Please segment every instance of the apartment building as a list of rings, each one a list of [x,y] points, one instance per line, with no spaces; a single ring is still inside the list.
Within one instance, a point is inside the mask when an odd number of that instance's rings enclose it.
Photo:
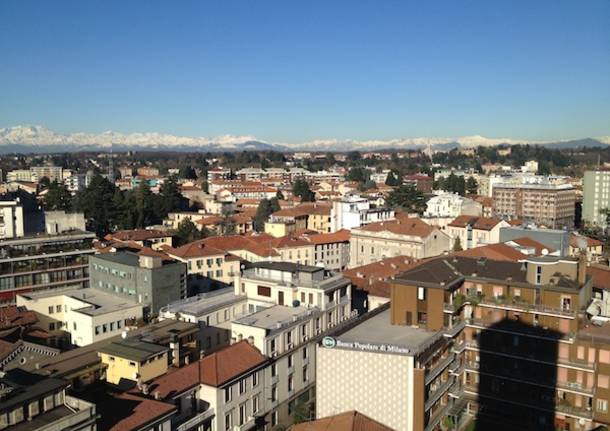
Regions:
[[[575,192],[573,186],[569,184],[556,184],[548,183],[517,184],[499,183],[493,187],[493,196],[495,204],[495,215],[508,220],[519,219],[527,223],[532,223],[552,229],[574,228],[575,208]]]
[[[91,256],[89,263],[90,286],[121,298],[129,299],[144,306],[144,313],[146,317],[157,315],[160,308],[170,302],[181,299],[186,297],[187,277],[186,265],[149,249],[143,249],[137,252],[122,251]]]
[[[608,226],[608,216],[604,211],[610,207],[610,170],[599,169],[592,171],[585,171],[583,181],[583,193],[582,218],[585,223],[595,226],[604,227]]]
[[[84,400],[65,394],[70,382],[60,379],[46,377],[26,372],[20,369],[15,369],[4,373],[0,379],[0,385],[2,389],[2,399],[0,403],[0,429],[37,431],[52,430],[95,431],[97,417],[95,405]]]
[[[7,177],[6,179],[8,183],[15,182],[33,182],[31,170],[27,169],[20,169],[18,170],[14,170],[7,172]]]
[[[394,219],[395,215],[394,210],[390,208],[380,207],[373,206],[368,198],[350,194],[338,200],[333,201],[330,214],[331,220],[331,232],[335,232],[344,229],[351,229],[372,223],[390,220]]]
[[[72,344],[79,346],[85,346],[120,334],[129,324],[141,319],[143,315],[143,307],[134,300],[119,297],[91,288],[75,289],[70,288],[66,289],[56,289],[20,294],[16,298],[17,305],[38,313],[41,327],[48,331],[61,330],[70,333]]]
[[[0,201],[0,239],[9,239],[24,236],[24,229],[23,208],[18,201]]]
[[[136,382],[145,383],[165,374],[168,369],[168,348],[160,345],[139,340],[135,338],[117,340],[109,343],[98,350],[102,363],[105,367],[106,371],[106,381],[113,384],[119,384],[121,380],[130,380]]]
[[[75,231],[70,231],[52,235],[41,234],[10,239],[0,239],[0,303],[14,303],[16,294],[48,289],[66,287],[87,287],[89,283],[88,259],[95,251],[92,245],[92,240],[96,237],[94,233]]]
[[[391,304],[389,310],[381,307],[363,317],[364,321],[318,345],[317,390],[317,417],[332,415],[332,409],[343,410],[355,409],[396,430],[434,430],[442,423],[445,428],[459,429],[471,421],[483,429],[589,430],[609,422],[608,410],[610,350],[610,325],[594,326],[589,323],[584,312],[591,298],[591,282],[586,276],[586,260],[554,257],[530,257],[523,262],[493,261],[483,258],[448,256],[424,261],[391,281]]]
[[[266,222],[265,231],[275,236],[283,236],[287,233],[281,230],[278,234],[275,229],[268,228],[267,223],[271,226],[275,223],[293,224],[294,228],[285,228],[291,232],[303,230],[312,230],[321,233],[325,233],[332,232],[331,213],[331,206],[327,204],[317,203],[304,203],[295,207],[283,209],[272,214],[268,223]]]
[[[234,276],[239,272],[241,258],[226,251],[209,244],[206,240],[200,240],[172,249],[167,249],[166,253],[171,257],[186,264],[188,276],[197,276],[204,279],[206,285],[210,287],[232,284]]]
[[[493,218],[475,217],[464,215],[458,217],[447,225],[446,232],[453,240],[455,245],[458,242],[462,249],[469,249],[488,244],[495,244],[500,242],[500,229],[511,226],[507,221]]]
[[[435,256],[451,249],[453,243],[451,237],[437,228],[429,225],[420,219],[401,216],[395,220],[391,221],[374,223],[352,230],[350,240],[350,267],[365,265],[374,262],[390,257],[403,255],[411,257],[420,258]]]
[[[329,270],[338,271],[342,271],[349,265],[350,253],[350,230],[343,229],[332,233],[308,235],[304,235],[303,238],[313,245],[313,261],[314,265],[323,267]]]
[[[415,325],[431,330],[443,330],[456,334],[453,349],[458,359],[450,367],[456,377],[456,384],[449,389],[452,400],[447,402],[448,411],[455,425],[472,417],[483,427],[553,430],[586,430],[609,422],[608,402],[609,326],[595,327],[590,325],[584,312],[591,299],[591,282],[586,276],[586,261],[583,256],[579,260],[545,256],[528,258],[525,262],[494,262],[483,259],[444,257],[429,261],[397,277],[393,286],[391,317],[393,325]]]

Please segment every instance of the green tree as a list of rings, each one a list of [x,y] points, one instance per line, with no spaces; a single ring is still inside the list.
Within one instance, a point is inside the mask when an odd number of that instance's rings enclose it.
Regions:
[[[60,184],[56,181],[53,181],[48,187],[47,192],[44,198],[44,209],[51,211],[59,210],[70,211],[72,208],[72,196],[64,184]]]
[[[477,194],[478,188],[478,184],[475,178],[471,176],[470,176],[466,182],[465,186],[468,194]]]
[[[400,175],[397,171],[393,170],[388,173],[388,174],[385,181],[385,184],[389,186],[399,186],[401,183]]]
[[[171,176],[161,185],[159,194],[160,202],[160,210],[157,216],[162,219],[166,217],[169,212],[184,210],[187,206],[187,199],[181,194],[181,190],[174,176]]]
[[[89,185],[87,188],[78,193],[75,201],[77,210],[84,212],[88,228],[96,233],[99,237],[103,237],[107,233],[116,226],[116,204],[114,198],[116,187],[107,179],[98,174],[93,176]]]
[[[199,231],[193,222],[190,219],[186,218],[179,223],[179,224],[175,234],[175,238],[176,246],[180,246],[204,238],[206,235],[206,230]]]
[[[456,237],[453,248],[453,251],[458,252],[463,250],[463,248],[461,244],[461,240],[459,236],[457,237]]]
[[[49,187],[50,183],[51,183],[49,178],[45,176],[39,180],[38,185],[41,190],[43,190]]]
[[[414,185],[410,184],[408,185],[402,185],[393,190],[388,196],[387,201],[388,205],[394,208],[401,208],[409,212],[423,213],[426,207],[426,201],[422,192],[416,189]]]
[[[303,202],[311,202],[315,201],[315,193],[311,190],[308,182],[303,179],[297,179],[293,185],[293,195],[300,197]]]
[[[346,176],[346,181],[355,181],[360,183],[364,183],[369,180],[370,175],[369,171],[365,168],[359,167],[352,167],[348,172]]]
[[[159,220],[157,213],[158,208],[155,197],[146,181],[142,181],[138,187],[135,195],[136,211],[137,216],[135,228],[144,228],[150,225],[157,223]]]
[[[193,179],[191,180],[197,179],[197,175],[195,169],[190,165],[182,165],[184,166],[180,167],[179,174],[178,174],[180,178],[187,179]]]
[[[274,212],[268,199],[262,199],[259,204],[257,211],[254,218],[253,225],[255,231],[259,232],[263,232],[265,223],[268,221],[270,215]]]

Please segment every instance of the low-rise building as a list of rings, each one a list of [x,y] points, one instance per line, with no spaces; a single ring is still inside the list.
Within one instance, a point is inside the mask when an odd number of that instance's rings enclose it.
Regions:
[[[127,339],[114,341],[104,346],[98,350],[101,360],[106,369],[106,381],[113,384],[118,384],[123,380],[129,380],[139,383],[146,383],[165,374],[168,369],[168,348],[157,344],[142,341],[135,339]]]
[[[10,239],[24,236],[24,229],[23,208],[18,201],[12,200],[14,201],[0,201],[0,239]]]
[[[106,235],[105,239],[111,241],[117,241],[125,243],[134,243],[142,247],[149,247],[155,250],[160,250],[165,246],[173,247],[173,235],[168,231],[153,229],[134,229],[132,230],[126,230],[113,232]]]
[[[56,430],[95,431],[97,416],[95,405],[78,398],[65,394],[70,382],[61,379],[46,377],[30,373],[19,369],[15,369],[3,374],[0,378],[0,385],[2,389],[2,399],[0,403],[0,429],[20,431],[25,430],[31,431]]]
[[[493,218],[477,217],[463,215],[458,217],[448,224],[446,231],[453,240],[454,244],[459,244],[462,249],[468,249],[477,247],[482,245],[493,244],[500,242],[500,229],[504,227],[511,227],[507,221]]]
[[[129,323],[142,318],[143,314],[143,306],[132,300],[117,297],[106,292],[91,288],[75,289],[69,288],[64,290],[57,289],[20,294],[17,297],[17,305],[36,312],[40,317],[40,323],[43,328],[51,331],[60,329],[71,334],[72,343],[78,346],[84,346],[118,335],[127,327]]]
[[[374,262],[390,257],[403,255],[416,258],[435,256],[451,249],[452,241],[449,235],[417,218],[400,217],[392,221],[373,223],[351,231],[350,244],[350,267],[365,265]]]
[[[427,207],[423,215],[428,218],[455,218],[461,215],[478,216],[482,216],[482,208],[481,204],[471,199],[466,198],[454,193],[443,193],[429,199],[427,203]]]
[[[344,229],[352,229],[372,223],[390,220],[394,219],[394,210],[390,208],[372,206],[371,201],[367,198],[350,194],[339,200],[332,201],[331,216],[331,232],[335,232]]]

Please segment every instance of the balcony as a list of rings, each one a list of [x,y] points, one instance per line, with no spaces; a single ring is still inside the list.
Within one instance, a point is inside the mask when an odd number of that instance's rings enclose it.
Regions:
[[[481,306],[493,308],[498,308],[511,311],[532,313],[557,317],[575,318],[576,314],[575,310],[564,309],[555,307],[551,307],[541,304],[532,304],[524,300],[517,297],[503,296],[496,297],[481,297],[479,304]]]
[[[214,417],[214,408],[210,408],[202,412],[200,412],[189,418],[180,424],[175,427],[176,431],[187,431],[197,427],[205,421]]]
[[[444,335],[448,338],[453,338],[457,336],[465,327],[466,326],[466,322],[464,320],[460,320],[460,321],[456,323],[450,328],[446,330],[445,331]]]
[[[436,389],[429,397],[425,404],[425,411],[427,411],[445,394],[454,383],[454,378],[449,378],[446,382],[442,383],[439,388]]]
[[[427,385],[439,375],[452,363],[455,358],[455,355],[451,354],[442,359],[434,365],[426,375],[425,380],[425,385]]]
[[[552,357],[539,353],[533,353],[529,356],[517,355],[513,354],[510,350],[505,352],[500,350],[493,351],[487,350],[483,350],[482,352],[488,353],[494,355],[502,356],[510,358],[535,362],[554,366],[558,365],[589,372],[593,372],[595,369],[594,364],[583,363],[572,361],[567,359]],[[468,341],[465,343],[468,350],[481,351],[478,345],[477,341]]]

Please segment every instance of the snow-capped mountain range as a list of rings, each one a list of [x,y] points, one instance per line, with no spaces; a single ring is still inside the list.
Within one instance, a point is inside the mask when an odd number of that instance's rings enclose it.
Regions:
[[[443,150],[454,148],[470,148],[480,146],[510,145],[521,144],[543,145],[555,148],[599,147],[610,145],[610,136],[560,141],[536,141],[496,138],[488,138],[481,136],[449,137],[434,137],[400,138],[385,140],[322,139],[301,143],[266,142],[253,136],[224,135],[215,137],[189,137],[155,133],[132,133],[126,134],[109,131],[97,134],[89,133],[62,134],[41,126],[17,126],[0,129],[0,153],[20,152],[25,153],[37,153],[75,151],[108,151],[111,147],[115,151],[133,150],[138,151],[230,151],[257,150],[300,151],[336,151],[426,148],[429,143],[434,149]]]

